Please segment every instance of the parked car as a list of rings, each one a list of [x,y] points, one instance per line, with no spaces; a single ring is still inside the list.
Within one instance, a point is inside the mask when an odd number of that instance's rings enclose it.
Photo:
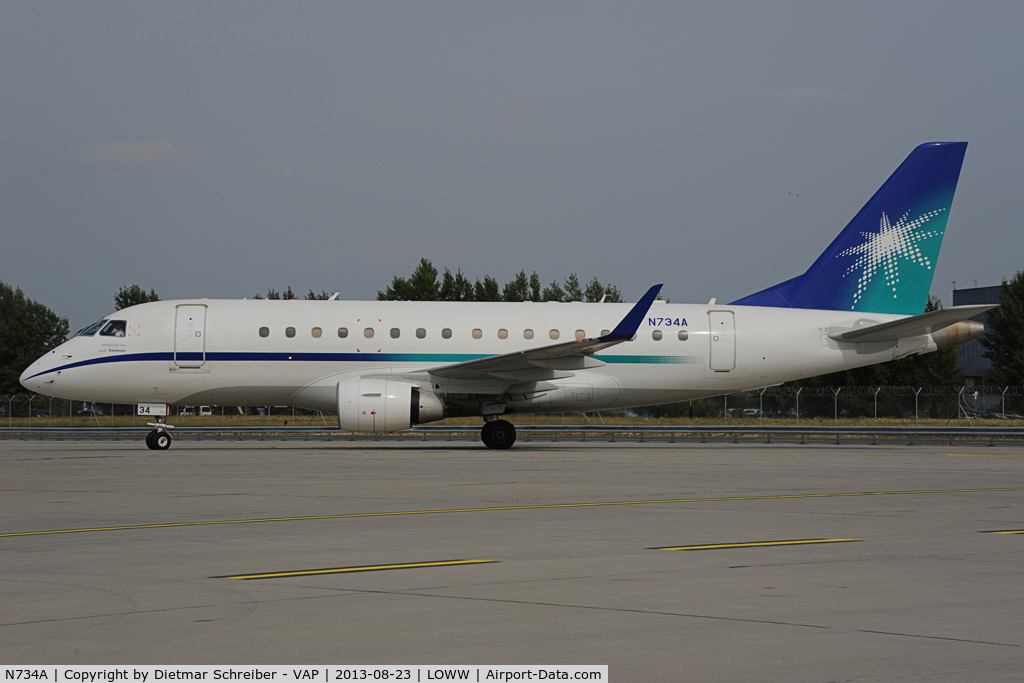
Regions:
[[[212,416],[213,412],[211,406],[200,406],[199,413],[201,417],[207,417]]]

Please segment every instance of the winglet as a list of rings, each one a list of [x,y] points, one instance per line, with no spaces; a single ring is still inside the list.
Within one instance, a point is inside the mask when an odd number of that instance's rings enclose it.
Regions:
[[[598,338],[600,342],[620,342],[632,339],[657,296],[663,284],[658,284],[651,287],[615,328],[610,334]]]

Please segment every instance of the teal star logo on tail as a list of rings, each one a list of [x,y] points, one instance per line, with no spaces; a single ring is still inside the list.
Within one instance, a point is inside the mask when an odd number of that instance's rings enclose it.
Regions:
[[[916,280],[923,276],[930,284],[933,265],[931,258],[921,250],[921,243],[933,237],[943,238],[944,229],[923,230],[926,224],[947,209],[943,208],[924,213],[912,220],[908,220],[911,211],[906,212],[897,222],[891,223],[885,212],[881,214],[879,231],[875,233],[860,233],[866,240],[860,244],[849,248],[837,254],[836,258],[850,256],[856,257],[844,274],[843,278],[858,272],[856,290],[853,294],[851,310],[856,310],[857,305],[868,291],[870,285],[875,282],[873,295],[877,296],[881,283],[880,272],[884,277],[886,292],[891,290],[893,299],[898,298],[901,275],[900,270],[901,262],[924,270],[918,276],[915,269],[903,275]]]

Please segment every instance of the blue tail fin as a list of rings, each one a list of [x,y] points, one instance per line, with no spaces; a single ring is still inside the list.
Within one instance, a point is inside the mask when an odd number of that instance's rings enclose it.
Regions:
[[[967,142],[936,142],[921,145],[914,150],[804,274],[733,302],[737,305],[842,310],[914,315],[924,311],[956,186],[967,146]]]

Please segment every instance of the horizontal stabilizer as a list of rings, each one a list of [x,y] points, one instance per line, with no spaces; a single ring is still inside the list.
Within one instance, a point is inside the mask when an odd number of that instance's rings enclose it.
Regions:
[[[932,334],[942,329],[983,313],[998,305],[969,305],[937,310],[898,320],[884,323],[872,324],[873,321],[858,321],[852,329],[836,332],[829,335],[833,340],[857,343],[883,342]]]

